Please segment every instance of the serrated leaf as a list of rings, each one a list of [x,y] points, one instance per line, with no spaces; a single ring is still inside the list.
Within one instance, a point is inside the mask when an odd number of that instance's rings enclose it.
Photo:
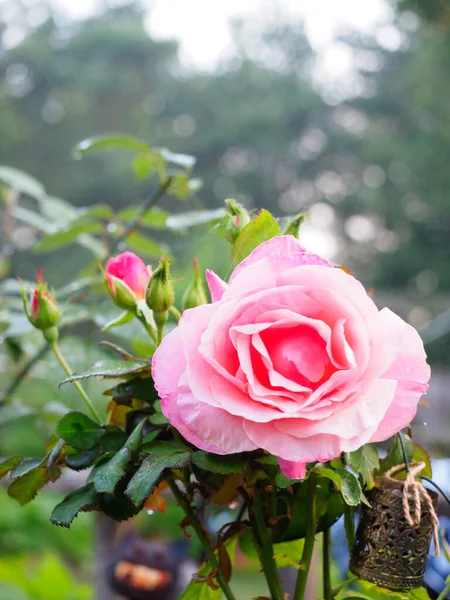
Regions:
[[[46,195],[45,187],[36,179],[30,175],[16,168],[8,166],[0,166],[0,180],[18,191],[38,200],[42,200]]]
[[[151,367],[148,361],[113,360],[103,360],[94,364],[91,369],[82,373],[79,373],[67,378],[59,384],[62,385],[74,381],[93,377],[114,378],[118,378],[143,372],[151,372]]]
[[[28,472],[34,469],[39,466],[42,466],[46,458],[28,458],[28,457],[21,460],[12,470],[10,476],[11,479],[14,480],[19,478]]]
[[[75,448],[82,450],[87,450],[96,445],[104,434],[104,430],[96,423],[83,413],[75,411],[63,416],[56,428],[56,433],[69,444]]]
[[[374,471],[378,470],[380,466],[376,445],[368,444],[353,452],[345,454],[345,461],[356,473],[360,474],[365,484],[369,489],[373,487],[374,483]]]
[[[49,480],[49,476],[45,467],[35,467],[35,468],[18,477],[12,482],[8,488],[8,495],[18,501],[23,506],[32,500],[38,492]]]
[[[116,149],[121,148],[133,150],[144,153],[151,152],[151,148],[146,144],[140,140],[131,136],[123,135],[117,134],[119,135],[101,136],[95,136],[84,140],[80,142],[75,146],[74,151],[75,156],[79,157],[92,151],[108,149]]]
[[[211,454],[201,451],[197,451],[192,454],[192,462],[198,467],[207,471],[220,474],[242,473],[245,465],[245,459],[238,455],[223,455]]]
[[[334,470],[326,467],[316,466],[313,471],[321,476],[329,479],[335,483],[341,493],[346,504],[353,506],[358,505],[362,500],[362,492],[361,487],[357,478],[347,470],[338,468]]]
[[[232,264],[234,268],[256,248],[262,243],[280,234],[280,230],[279,225],[273,216],[266,210],[261,210],[258,215],[245,226],[233,244],[232,255]]]
[[[142,431],[147,419],[143,419],[132,432],[123,446],[111,459],[103,461],[96,465],[89,476],[88,483],[93,483],[97,492],[113,494],[118,484],[126,474],[126,469],[138,451],[142,437]]]
[[[154,490],[164,470],[168,468],[172,469],[184,467],[188,462],[190,458],[190,453],[185,451],[171,454],[152,454],[146,457],[138,470],[129,483],[126,490],[126,494],[132,501],[136,507],[140,507]]]
[[[88,483],[92,483],[94,486],[96,491],[100,493],[107,493],[112,494],[120,481],[126,474],[126,468],[130,462],[132,457],[130,450],[126,448],[123,448],[110,459],[106,459],[95,465],[88,478]]]
[[[7,458],[1,461],[0,464],[0,479],[2,478],[12,470],[21,460],[22,459],[18,456],[14,456],[14,457]]]
[[[429,600],[428,594],[424,588],[418,588],[407,591],[396,591],[385,588],[361,579],[355,579],[351,584],[357,589],[348,592],[346,598],[360,598],[364,600]]]
[[[190,211],[176,214],[167,218],[166,224],[167,228],[174,230],[178,230],[182,229],[214,222],[220,220],[227,212],[222,208],[218,208],[220,209],[208,210]]]
[[[40,253],[48,252],[73,243],[81,234],[92,233],[104,233],[104,228],[102,224],[97,222],[86,222],[67,226],[67,228],[55,233],[46,234],[33,248],[33,252]]]
[[[87,485],[73,492],[64,498],[64,500],[55,507],[50,518],[51,522],[56,525],[69,528],[73,520],[81,510],[85,510],[94,506],[97,502],[97,495],[93,486],[91,485]]]

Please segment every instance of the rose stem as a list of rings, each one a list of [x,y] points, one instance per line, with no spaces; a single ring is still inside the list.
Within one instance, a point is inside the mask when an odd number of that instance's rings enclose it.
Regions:
[[[197,517],[192,507],[183,494],[179,489],[174,481],[169,479],[169,485],[174,496],[178,504],[182,509],[188,518],[191,525],[195,531],[204,551],[210,565],[217,573],[217,579],[227,600],[236,600],[221,570],[220,565],[217,559],[208,537],[201,523]]]
[[[181,317],[181,314],[175,306],[171,306],[169,310],[173,316],[174,316],[177,321],[179,321]]]
[[[283,600],[284,596],[274,556],[271,530],[266,524],[264,517],[263,507],[260,492],[255,485],[252,506],[253,517],[251,520],[255,541],[258,552],[267,583],[273,600]]]
[[[332,592],[331,579],[331,564],[330,557],[331,535],[330,529],[326,528],[323,532],[322,548],[323,556],[323,588],[324,600],[332,600],[333,596]]]
[[[101,423],[101,419],[89,398],[83,388],[78,381],[72,381],[71,383],[74,385],[83,399],[87,407],[94,418],[98,423]],[[58,361],[65,371],[70,378],[73,374],[61,351],[56,341],[50,344],[51,347]]]
[[[308,479],[306,517],[306,530],[305,541],[301,561],[301,568],[298,573],[296,585],[294,593],[293,600],[304,600],[306,585],[312,557],[315,539],[316,519],[316,492],[317,482],[316,478],[310,475]]]

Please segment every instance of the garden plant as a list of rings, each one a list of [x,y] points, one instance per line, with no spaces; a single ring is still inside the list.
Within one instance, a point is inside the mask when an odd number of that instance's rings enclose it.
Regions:
[[[288,565],[298,572],[292,600],[303,600],[315,546],[321,548],[323,589],[320,598],[429,598],[421,584],[431,538],[437,551],[437,495],[422,485],[432,474],[427,453],[413,442],[410,424],[429,383],[430,371],[421,339],[415,329],[387,308],[379,310],[360,282],[344,266],[334,265],[302,246],[301,225],[307,214],[281,221],[264,209],[250,213],[234,199],[214,211],[194,210],[171,215],[157,206],[164,195],[191,199],[201,183],[191,175],[195,160],[124,136],[86,140],[76,150],[80,154],[114,148],[130,149],[137,178],[156,182],[154,191],[140,204],[114,214],[106,204],[79,209],[48,195],[38,181],[7,166],[0,171],[9,215],[40,231],[37,252],[55,252],[71,242],[92,255],[83,273],[65,290],[51,290],[51,273],[39,272],[35,281],[3,286],[6,310],[5,336],[8,340],[8,320],[18,316],[18,291],[30,325],[42,333],[42,345],[32,361],[51,351],[68,375],[61,385],[74,385],[80,397],[80,409],[68,411],[58,421],[41,458],[10,456],[0,464],[0,475],[9,477],[9,495],[25,505],[45,485],[56,481],[64,470],[89,471],[84,485],[70,493],[53,511],[50,521],[67,529],[80,511],[99,511],[118,521],[128,520],[143,510],[159,510],[168,494],[186,514],[181,527],[200,542],[206,560],[180,598],[184,600],[240,600],[233,590],[233,565],[237,545],[258,563],[270,600],[286,600],[278,570]],[[171,274],[170,251],[142,230],[189,231],[200,223],[210,226],[209,235],[225,238],[229,245],[229,276],[226,282],[212,271],[202,272],[193,256],[192,281],[182,294],[177,293],[178,282]],[[84,372],[72,372],[71,357],[61,350],[60,339],[68,329],[91,321],[108,336],[125,332],[102,343],[111,356]],[[343,516],[352,556],[348,580],[335,586],[331,579],[330,527]],[[206,527],[204,515],[212,505],[223,505],[234,517],[212,536]],[[109,383],[102,399],[89,397],[84,381],[97,377]],[[11,384],[6,401],[29,370],[29,362]],[[137,325],[146,342],[133,345]],[[388,441],[388,452],[380,459],[378,445]],[[355,510],[361,512],[359,529],[355,532]],[[170,573],[153,585],[168,585]],[[23,196],[35,204],[22,205]]]

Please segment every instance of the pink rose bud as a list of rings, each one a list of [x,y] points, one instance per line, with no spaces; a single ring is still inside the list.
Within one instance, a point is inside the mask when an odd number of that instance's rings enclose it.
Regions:
[[[109,290],[114,301],[119,306],[127,310],[133,310],[136,306],[137,302],[145,298],[145,291],[149,280],[152,274],[152,267],[145,265],[141,258],[132,252],[127,251],[108,260],[104,274]]]
[[[22,290],[22,294],[25,312],[29,320],[35,328],[44,331],[56,326],[61,317],[61,312],[56,302],[47,290],[47,286],[42,279],[42,270],[40,270],[36,278],[37,286],[31,290],[30,305],[28,302],[25,290]]]
[[[184,310],[196,307],[200,305],[207,304],[208,300],[202,277],[199,268],[197,259],[195,258],[193,262],[194,274],[194,278],[186,290],[182,300],[182,310]]]

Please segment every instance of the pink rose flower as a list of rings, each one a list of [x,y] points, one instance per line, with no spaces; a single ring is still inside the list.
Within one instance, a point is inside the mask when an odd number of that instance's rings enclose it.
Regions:
[[[330,460],[345,452],[353,451],[366,443],[385,440],[407,425],[414,417],[420,397],[426,392],[430,371],[421,339],[414,329],[387,308],[379,311],[361,284],[354,277],[307,250],[291,235],[272,238],[256,249],[233,271],[228,285],[212,272],[206,272],[213,303],[186,310],[177,327],[163,341],[153,358],[153,377],[162,402],[162,410],[175,428],[192,444],[211,453],[225,454],[262,449],[278,457],[283,473],[293,478],[305,477],[305,463]]]
[[[136,300],[142,300],[145,296],[146,288],[149,280],[152,274],[152,270],[151,266],[146,266],[140,257],[130,251],[126,251],[121,254],[109,259],[105,270],[105,274],[107,282],[112,294],[115,296],[117,292],[115,285],[115,280],[120,280],[121,283],[126,285],[128,289],[132,292]]]

